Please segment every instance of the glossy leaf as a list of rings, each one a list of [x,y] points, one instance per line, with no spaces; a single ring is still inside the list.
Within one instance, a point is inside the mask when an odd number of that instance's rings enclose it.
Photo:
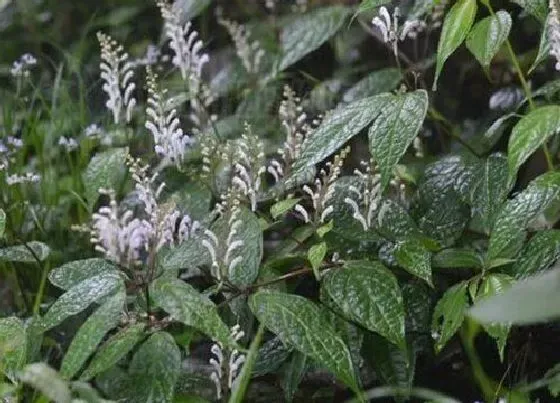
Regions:
[[[483,264],[483,260],[477,252],[471,249],[455,248],[449,248],[434,254],[432,261],[432,266],[435,268],[482,268]]]
[[[71,391],[66,381],[64,381],[56,371],[44,363],[36,363],[25,366],[20,375],[20,380],[36,389],[49,399],[56,403],[70,403],[72,399]]]
[[[384,69],[378,70],[372,72],[355,84],[343,94],[342,100],[348,103],[367,97],[369,97],[380,94],[384,92],[389,92],[396,89],[402,77],[398,69],[394,68],[388,68]]]
[[[508,156],[510,175],[515,176],[520,166],[540,147],[553,135],[560,131],[560,106],[551,105],[537,108],[521,119],[514,128],[510,137],[508,147]]]
[[[422,90],[392,96],[388,103],[384,105],[380,112],[375,118],[369,132],[369,143],[370,151],[379,168],[381,179],[381,188],[384,189],[389,182],[393,174],[393,170],[417,135],[424,121],[428,106],[428,96],[426,91]]]
[[[272,205],[270,209],[270,213],[273,219],[275,219],[289,211],[302,199],[296,198],[289,198],[284,200],[279,201],[273,205]]]
[[[560,172],[550,172],[540,176],[535,179],[520,193],[514,198],[507,201],[498,215],[490,236],[487,260],[490,261],[499,258],[510,258],[514,257],[521,247],[525,239],[527,226],[533,220],[549,206],[560,194]]]
[[[117,267],[109,261],[101,258],[91,258],[89,259],[78,260],[67,263],[52,270],[49,274],[49,279],[52,284],[62,289],[67,290],[87,279],[94,276],[105,273],[117,273]]]
[[[304,297],[276,292],[258,292],[250,297],[250,306],[252,311],[258,319],[262,323],[285,343],[290,345],[324,366],[331,371],[342,381],[356,392],[358,391],[358,385],[353,368],[350,351],[333,326],[327,321],[323,312],[320,308]]]
[[[120,361],[120,359],[127,355],[140,340],[144,334],[144,324],[134,324],[123,329],[110,338],[100,347],[87,368],[80,377],[81,380],[87,381],[101,373],[111,368]]]
[[[339,107],[334,111],[327,115],[320,125],[314,132],[312,137],[308,140],[304,142],[300,155],[294,166],[294,170],[299,171],[322,161],[337,150],[376,118],[386,106],[390,104],[395,97],[390,94],[384,93],[375,96],[359,100]]]
[[[107,272],[90,277],[74,286],[56,300],[44,316],[41,323],[44,331],[48,330],[56,326],[69,317],[78,314],[87,308],[93,303],[120,290],[124,290],[124,285],[123,281],[118,273]]]
[[[319,269],[324,259],[327,252],[327,246],[326,242],[321,242],[321,243],[311,246],[308,252],[307,257],[309,261],[317,279],[320,279],[319,273]]]
[[[17,372],[22,369],[26,362],[26,352],[27,348],[26,341],[26,330],[24,325],[20,319],[15,317],[0,318],[0,373],[3,372],[6,377],[15,383],[17,380]]]
[[[550,57],[550,51],[551,47],[549,35],[549,23],[550,15],[549,15],[543,27],[539,43],[539,47],[534,61],[527,74],[531,74],[539,65]]]
[[[99,194],[98,192],[100,188],[117,190],[125,173],[126,157],[128,153],[128,148],[115,148],[97,154],[92,158],[83,174],[83,182],[85,186],[85,194],[89,207],[92,208],[98,200]]]
[[[506,272],[517,279],[525,278],[542,272],[552,266],[556,261],[560,259],[560,230],[552,229],[537,232],[529,241],[521,251],[514,264]]]
[[[477,9],[476,0],[458,0],[449,11],[445,18],[438,45],[436,67],[436,71],[432,90],[435,91],[437,88],[437,82],[440,74],[446,61],[456,49],[460,46],[467,36],[474,21]]]
[[[339,6],[317,8],[319,9],[313,12],[305,14],[291,21],[282,31],[280,35],[280,41],[282,53],[278,68],[279,71],[284,70],[318,48],[339,30],[345,20],[350,14],[350,9]]]
[[[466,41],[466,46],[485,69],[489,66],[492,60],[508,37],[512,24],[512,19],[508,12],[501,10],[495,14],[487,17],[478,22],[472,29],[469,34]]]
[[[405,314],[403,304],[403,298],[397,281],[394,275],[378,262],[360,261],[346,262],[344,269],[332,270],[326,274],[322,282],[322,290],[329,298],[334,308],[347,318],[363,326],[369,330],[380,334],[401,348],[405,350]]]
[[[153,282],[150,287],[150,294],[155,303],[169,314],[176,320],[201,331],[213,339],[218,341],[225,345],[236,346],[236,343],[231,338],[229,329],[221,319],[216,308],[215,304],[206,297],[202,295],[189,284],[177,279],[172,279],[162,278]]]
[[[423,280],[432,287],[433,285],[432,280],[431,257],[431,253],[418,241],[413,239],[398,243],[395,253],[396,260],[399,265],[411,274]]]
[[[463,282],[451,287],[446,291],[438,302],[435,308],[432,321],[432,335],[434,339],[436,352],[441,351],[447,342],[452,338],[463,322],[468,306],[467,288],[469,283]]]
[[[50,248],[44,243],[36,241],[31,241],[23,245],[12,246],[0,249],[0,261],[8,261],[22,263],[36,263],[44,260],[50,255]]]
[[[74,337],[65,355],[61,365],[60,372],[61,376],[67,379],[73,378],[82,367],[91,354],[93,354],[107,332],[117,326],[120,321],[126,298],[126,294],[123,289],[122,291],[112,296],[93,313],[80,328]]]

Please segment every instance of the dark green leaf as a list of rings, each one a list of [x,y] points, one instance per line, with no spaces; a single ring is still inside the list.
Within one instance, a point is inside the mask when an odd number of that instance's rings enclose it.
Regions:
[[[397,280],[393,274],[378,262],[360,261],[346,262],[344,269],[332,269],[325,276],[322,282],[322,290],[329,298],[334,307],[347,318],[363,326],[369,330],[380,334],[401,348],[405,350],[405,316],[402,295]]]
[[[539,273],[544,271],[554,264],[560,257],[560,230],[551,229],[537,232],[524,247],[520,253],[515,263],[506,272],[517,279],[525,278]]]
[[[358,383],[353,368],[350,351],[335,329],[326,319],[322,310],[312,302],[301,296],[272,292],[258,292],[250,297],[250,306],[257,319],[285,343],[289,344],[314,360],[322,364],[356,392],[358,391]]]
[[[181,269],[187,269],[194,270],[201,266],[207,265],[211,263],[211,257],[207,249],[202,244],[202,237],[191,237],[176,246],[162,249],[158,254],[157,261],[160,268],[165,271],[177,271]]]
[[[370,10],[377,7],[390,3],[391,0],[362,0],[358,9],[357,13],[359,13]]]
[[[367,97],[369,97],[394,90],[402,79],[402,77],[399,70],[395,68],[388,68],[374,71],[366,76],[345,92],[342,98],[344,102],[352,102]]]
[[[292,352],[292,348],[285,345],[279,338],[276,337],[264,343],[260,349],[253,371],[253,376],[255,377],[264,375],[278,370],[282,364],[286,361]]]
[[[290,360],[286,364],[283,369],[283,374],[281,384],[282,388],[284,391],[284,397],[286,402],[292,402],[298,387],[303,378],[308,366],[308,360],[307,356],[298,352],[294,352]]]
[[[550,56],[550,51],[551,47],[549,35],[549,23],[550,25],[549,19],[552,17],[548,16],[547,20],[542,29],[539,45],[538,51],[534,61],[527,74],[531,74],[543,61],[547,60]]]
[[[473,54],[478,61],[486,68],[489,66],[493,58],[497,53],[507,38],[511,29],[512,21],[511,16],[505,11],[501,10],[495,14],[487,17],[478,22],[472,29],[469,34],[466,41],[466,46]]]
[[[370,151],[379,168],[382,191],[386,186],[393,175],[393,170],[412,142],[417,135],[424,121],[428,106],[428,99],[427,92],[423,90],[419,90],[412,92],[392,96],[375,118],[369,132],[369,143]]]
[[[91,209],[97,201],[99,194],[99,188],[118,190],[119,185],[126,171],[125,168],[126,157],[128,153],[128,148],[115,148],[97,154],[92,158],[83,174],[83,182],[85,186],[85,197]]]
[[[477,252],[471,249],[453,248],[445,249],[435,254],[432,260],[432,266],[435,268],[483,268],[483,260]]]
[[[87,279],[91,277],[105,273],[116,273],[117,267],[109,261],[101,258],[93,258],[89,259],[84,259],[70,262],[52,270],[49,274],[49,279],[52,284],[62,289],[67,290]]]
[[[548,11],[548,4],[547,0],[511,0],[516,3],[522,7],[530,14],[537,18],[539,21],[544,22],[546,18]]]
[[[34,263],[45,260],[50,255],[50,248],[44,243],[36,241],[31,241],[23,245],[18,245],[0,249],[0,261],[7,261],[23,263]]]
[[[183,212],[188,214],[193,220],[203,220],[209,212],[212,196],[210,189],[199,182],[191,182],[181,186],[181,188],[170,195],[167,201],[174,202]]]
[[[468,301],[467,292],[468,282],[462,282],[448,289],[438,302],[435,308],[432,321],[432,336],[435,342],[435,348],[436,352],[441,351],[445,345],[452,337],[459,328],[463,322],[468,305]]]
[[[56,403],[70,403],[72,399],[71,392],[68,385],[59,375],[56,371],[44,363],[36,363],[25,366],[20,375],[20,380],[38,390],[48,398]]]
[[[433,286],[432,280],[431,257],[431,253],[424,247],[420,241],[412,239],[401,242],[398,243],[395,253],[397,264],[413,275],[425,281],[431,286]]]
[[[21,320],[15,317],[8,317],[4,318],[0,318],[0,373],[2,373],[14,383],[17,381],[16,374],[23,367],[26,362],[26,330]]]

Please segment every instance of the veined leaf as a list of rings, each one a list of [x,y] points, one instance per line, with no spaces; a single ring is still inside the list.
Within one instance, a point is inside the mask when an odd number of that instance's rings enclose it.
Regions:
[[[520,166],[541,146],[553,135],[560,131],[560,106],[552,105],[537,108],[521,119],[514,128],[509,139],[508,150],[508,158],[510,174],[515,176]]]
[[[89,278],[104,273],[116,273],[117,269],[116,266],[107,260],[99,258],[91,258],[89,259],[77,260],[65,264],[52,270],[49,274],[49,279],[52,284],[62,289],[67,290]]]
[[[313,136],[303,144],[300,156],[294,166],[294,170],[301,171],[305,168],[320,162],[340,148],[345,143],[358,133],[382,112],[381,111],[396,97],[391,94],[384,93],[375,96],[359,100],[346,105],[341,106],[331,113],[327,115],[321,124],[314,132]]]
[[[275,337],[264,343],[259,350],[259,352],[253,370],[253,376],[255,377],[264,375],[278,370],[283,363],[288,359],[292,351],[292,347],[286,346],[279,338]]]
[[[425,248],[419,240],[411,239],[398,243],[395,255],[398,265],[403,268],[411,274],[425,281],[429,285],[433,287],[431,263],[431,252]]]
[[[97,154],[92,158],[83,174],[83,181],[86,189],[85,194],[89,207],[92,208],[98,200],[99,193],[98,192],[100,188],[118,190],[118,187],[126,172],[125,167],[126,157],[128,153],[128,147],[123,148],[117,148],[108,150]]]
[[[22,263],[36,263],[37,260],[42,261],[48,257],[50,253],[50,248],[44,243],[36,241],[31,241],[23,245],[12,246],[0,249],[0,261],[8,261]]]
[[[0,373],[2,373],[15,384],[17,381],[17,372],[21,370],[26,362],[26,352],[27,348],[26,341],[26,330],[24,325],[20,319],[15,317],[8,317],[4,318],[0,318]]]
[[[428,102],[427,92],[423,90],[419,90],[393,96],[383,107],[380,112],[375,118],[369,132],[369,139],[370,151],[379,168],[381,176],[381,188],[384,189],[392,176],[394,168],[406,151],[420,130],[427,112]]]
[[[57,371],[53,369],[44,363],[36,363],[25,366],[20,375],[21,381],[28,384],[39,391],[49,399],[56,403],[70,403],[72,400],[72,395],[68,383],[61,378]]]
[[[546,18],[548,11],[548,0],[511,0],[515,3],[522,7],[530,14],[537,18],[539,21],[544,22]]]
[[[350,351],[335,329],[329,322],[320,308],[304,297],[276,292],[258,292],[250,297],[249,303],[252,311],[258,319],[262,323],[285,343],[290,345],[324,366],[331,371],[342,381],[358,393],[358,383],[354,371]]]
[[[123,311],[126,298],[125,289],[117,293],[106,300],[86,321],[80,328],[74,337],[65,355],[61,365],[60,373],[63,378],[70,379],[78,372],[89,357],[96,349],[98,345],[102,340],[106,333],[118,325]]]
[[[122,358],[131,351],[140,340],[144,334],[144,324],[135,324],[125,328],[113,336],[102,345],[87,368],[80,377],[81,380],[87,381],[99,374],[113,367]]]
[[[547,269],[560,259],[560,230],[552,229],[537,232],[524,247],[520,253],[515,263],[506,272],[517,279],[525,278],[542,272]]]
[[[467,47],[483,67],[487,68],[490,64],[493,58],[501,48],[502,44],[506,41],[512,26],[512,20],[510,15],[506,11],[500,10],[494,15],[489,16],[481,20],[473,27],[468,36],[466,42]]]
[[[124,289],[124,285],[123,281],[118,273],[106,272],[90,277],[74,286],[55,301],[42,319],[41,325],[44,331],[46,331],[56,326],[69,317],[80,313],[93,303],[120,290]]]
[[[476,0],[458,0],[449,11],[445,18],[440,38],[438,45],[436,67],[436,72],[432,89],[434,92],[437,88],[437,82],[440,74],[446,61],[449,57],[461,44],[465,39],[471,28],[476,14],[477,8]]]
[[[350,14],[350,9],[339,6],[317,8],[319,9],[313,12],[305,14],[291,21],[281,32],[280,39],[282,54],[278,68],[279,72],[284,70],[318,48],[339,30],[345,20]]]
[[[193,327],[201,331],[210,337],[226,345],[237,347],[235,341],[232,340],[229,329],[221,319],[214,303],[202,295],[189,284],[177,279],[160,278],[152,283],[150,287],[150,294],[156,304],[163,309],[176,320]]]
[[[326,274],[322,282],[322,289],[328,296],[334,307],[346,317],[372,331],[380,334],[404,350],[406,349],[405,336],[405,316],[403,304],[403,298],[397,280],[393,274],[378,262],[360,261],[346,262],[344,269],[332,270]]]
[[[544,25],[543,26],[538,49],[537,55],[532,65],[528,71],[528,74],[531,74],[537,67],[541,63],[550,57],[550,49],[551,47],[549,35],[549,19],[552,17],[549,15]]]
[[[554,201],[555,201],[560,193],[560,172],[549,172],[538,177],[531,182],[524,191],[520,193],[514,198],[507,201],[498,215],[490,236],[487,261],[491,261],[498,258],[510,258],[514,257],[521,247],[525,239],[527,226],[533,220],[549,206]]]
[[[434,311],[432,322],[432,335],[434,339],[436,352],[441,351],[445,345],[452,337],[459,328],[463,322],[468,305],[468,301],[467,292],[468,282],[463,282],[453,286],[447,290],[437,304]]]
[[[402,77],[399,70],[395,68],[388,68],[384,69],[378,70],[372,72],[352,86],[352,87],[345,92],[342,98],[344,102],[352,102],[367,97],[369,97],[394,90],[402,79]]]

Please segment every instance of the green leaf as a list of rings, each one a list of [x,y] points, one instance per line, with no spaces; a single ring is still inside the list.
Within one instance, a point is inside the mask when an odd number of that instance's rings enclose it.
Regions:
[[[410,333],[422,334],[426,335],[430,333],[431,328],[432,310],[433,303],[432,300],[433,289],[429,287],[423,282],[414,279],[406,283],[402,287],[402,291],[406,316],[405,321],[407,334]]]
[[[225,345],[237,347],[235,341],[232,340],[229,329],[221,319],[214,303],[202,295],[189,284],[177,279],[160,278],[150,285],[150,294],[155,303],[169,314],[175,320],[197,329],[204,333],[213,339],[218,341]]]
[[[469,311],[469,315],[481,323],[509,323],[515,325],[522,325],[550,321],[560,316],[560,295],[558,291],[560,282],[560,270],[556,269],[540,275],[530,277],[515,284],[510,288],[499,295],[485,299],[475,304]]]
[[[361,13],[375,8],[389,3],[392,1],[390,0],[362,0],[358,9],[357,13]]]
[[[548,0],[511,0],[515,3],[522,7],[530,14],[537,18],[539,21],[544,22],[548,13]]]
[[[243,245],[236,250],[235,256],[242,256],[242,261],[232,271],[228,273],[228,278],[235,286],[245,286],[253,283],[258,276],[259,267],[263,254],[263,235],[260,224],[256,215],[246,208],[241,208],[238,218],[241,222],[237,230],[237,234],[235,239],[243,241]],[[226,245],[229,232],[229,225],[228,220],[224,217],[222,217],[213,224],[211,229],[218,236],[221,245]]]
[[[379,168],[381,179],[381,191],[385,188],[393,175],[393,170],[418,133],[424,121],[428,106],[428,95],[424,89],[408,93],[395,95],[384,105],[376,117],[369,131],[369,143],[370,151]]]
[[[515,177],[520,166],[541,146],[553,135],[560,131],[560,106],[552,105],[540,107],[532,111],[521,119],[513,129],[508,145],[508,158],[510,174]]]
[[[211,257],[207,249],[202,244],[202,239],[199,237],[191,237],[176,246],[161,249],[157,257],[157,266],[166,271],[177,271],[181,269],[189,269],[194,270],[201,266],[207,265],[211,264]]]
[[[438,302],[435,308],[432,321],[432,335],[434,339],[436,352],[440,352],[446,344],[452,337],[459,328],[463,322],[468,305],[468,299],[467,292],[468,282],[462,282],[453,286],[446,291]]]
[[[483,67],[487,68],[506,40],[510,32],[512,24],[511,16],[505,11],[501,10],[494,15],[488,16],[477,23],[470,32],[466,40],[466,46],[480,63]]]
[[[125,168],[126,158],[129,149],[125,147],[112,149],[96,154],[89,163],[83,174],[83,181],[85,188],[85,197],[90,208],[94,206],[98,199],[99,194],[98,192],[100,188],[118,190],[118,187],[126,172]]]
[[[377,215],[377,228],[380,234],[389,240],[396,241],[407,238],[412,238],[420,234],[414,221],[403,206],[393,200],[387,199],[382,202]]]
[[[432,266],[435,268],[483,268],[483,260],[479,254],[475,250],[459,248],[448,248],[450,249],[445,249],[435,254],[432,260]]]
[[[0,249],[0,261],[6,261],[24,263],[37,263],[37,259],[40,261],[44,261],[50,255],[50,248],[44,243],[36,241],[31,241],[23,245],[18,245]]]
[[[174,394],[175,385],[179,375],[181,367],[181,353],[173,338],[169,333],[163,332],[153,333],[147,341],[142,344],[134,355],[130,364],[129,373],[129,382],[125,397],[127,402],[172,402]]]
[[[260,349],[258,355],[253,371],[253,378],[277,371],[283,363],[288,359],[293,349],[285,345],[279,338],[275,337],[264,343]]]
[[[434,286],[432,280],[432,267],[431,263],[432,253],[424,247],[420,241],[413,239],[412,239],[397,243],[397,248],[395,252],[395,256],[397,259],[397,264],[411,274],[423,280],[432,287]]]
[[[397,280],[393,274],[378,262],[360,261],[346,262],[344,269],[332,269],[325,276],[322,282],[322,290],[328,297],[333,306],[347,318],[363,326],[369,330],[380,334],[401,348],[406,350],[405,335],[405,314],[403,304],[403,298]]]
[[[486,234],[489,233],[500,210],[507,197],[513,183],[510,179],[507,158],[501,154],[494,154],[489,156],[483,165],[479,181],[474,185],[472,193],[472,215],[473,219],[479,219]]]
[[[105,273],[117,273],[117,267],[109,261],[101,258],[91,258],[80,260],[72,261],[52,270],[49,274],[49,279],[52,284],[62,289],[67,290],[87,279],[94,276]]]
[[[513,284],[513,278],[503,274],[491,274],[484,278],[478,290],[477,300],[482,299],[501,294]],[[504,351],[507,341],[508,333],[509,335],[510,325],[496,324],[483,325],[487,333],[496,340],[500,358],[503,362],[504,356]]]
[[[211,190],[206,186],[199,182],[190,182],[181,185],[180,189],[170,194],[166,201],[167,202],[174,202],[180,210],[188,214],[194,220],[203,220],[209,212],[212,198]],[[180,180],[184,180],[183,176]]]
[[[258,292],[250,297],[249,302],[252,311],[258,319],[262,323],[285,343],[291,345],[298,350],[324,366],[332,372],[355,392],[359,392],[358,383],[354,371],[349,349],[335,329],[327,320],[322,310],[304,297],[276,292]]]
[[[349,103],[364,98],[395,90],[402,78],[399,70],[395,68],[387,68],[372,72],[355,84],[343,94],[342,101]]]
[[[0,318],[0,373],[5,373],[3,374],[14,383],[17,381],[16,373],[26,364],[26,352],[27,348],[26,341],[26,330],[24,325],[20,319],[15,317],[8,317],[4,318]]]
[[[550,57],[550,51],[551,47],[549,35],[549,23],[550,25],[549,19],[553,17],[549,15],[542,29],[537,55],[532,65],[528,71],[528,75],[532,73],[539,65]]]
[[[89,365],[80,377],[81,380],[88,381],[99,374],[111,368],[116,364],[131,351],[144,335],[144,324],[139,323],[127,327],[123,329],[110,338],[101,346]]]
[[[331,220],[329,222],[316,229],[317,234],[320,238],[324,238],[324,236],[328,233],[333,230],[334,226],[334,222],[335,221]]]
[[[56,403],[70,403],[72,399],[71,392],[66,381],[63,380],[56,371],[44,363],[35,363],[26,366],[22,371],[20,375],[21,381],[31,386],[39,391],[49,399]]]
[[[316,278],[319,281],[320,277],[319,269],[324,259],[327,252],[327,246],[326,242],[322,242],[314,245],[308,250],[307,257],[310,263]]]
[[[280,35],[280,40],[282,55],[279,64],[278,71],[284,70],[318,48],[339,30],[350,13],[350,9],[340,6],[333,6],[331,7],[323,7],[294,19],[283,29]]]
[[[210,5],[212,0],[177,0],[174,4],[174,9],[179,11],[180,15],[184,22],[189,21],[196,17],[200,14]]]
[[[63,378],[70,379],[74,377],[97,347],[107,332],[117,326],[120,321],[126,298],[125,289],[112,296],[93,313],[80,328],[74,337],[65,355],[61,365],[60,373]]]
[[[278,202],[271,206],[270,211],[270,213],[273,219],[277,219],[278,217],[291,210],[301,199],[299,198],[291,198],[283,200],[282,200]]]
[[[529,241],[521,251],[515,263],[506,272],[517,279],[525,278],[542,272],[546,270],[560,259],[560,230],[552,229],[537,232]]]
[[[332,154],[370,123],[395,97],[392,94],[385,93],[359,100],[346,105],[341,106],[331,113],[327,115],[318,128],[314,131],[313,136],[303,143],[300,156],[294,165],[294,171],[300,171],[322,161],[327,157]]]
[[[560,194],[560,172],[549,172],[538,177],[531,182],[524,191],[520,193],[514,198],[507,201],[498,215],[490,236],[488,251],[487,262],[499,258],[510,258],[514,257],[521,247],[525,239],[527,226],[553,202],[557,199]]]
[[[436,92],[437,86],[437,82],[445,62],[449,57],[461,44],[465,39],[470,30],[475,18],[477,7],[476,0],[458,0],[449,11],[445,18],[440,38],[438,45],[436,67],[436,71],[432,90]]]
[[[286,402],[292,402],[297,389],[303,378],[308,367],[308,360],[307,356],[298,352],[294,352],[291,358],[284,367],[282,373],[281,386],[284,392],[284,397]]]
[[[120,290],[124,290],[124,284],[119,274],[110,272],[99,274],[86,279],[71,288],[54,302],[42,319],[41,325],[44,332],[58,325],[67,318],[81,312],[87,308],[93,303]]]
[[[6,225],[6,215],[3,209],[0,209],[0,239],[3,238],[4,238]]]

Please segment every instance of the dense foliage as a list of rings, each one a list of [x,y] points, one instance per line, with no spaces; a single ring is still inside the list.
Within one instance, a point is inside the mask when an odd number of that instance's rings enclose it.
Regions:
[[[1,66],[0,169],[0,401],[53,402],[366,401],[525,402],[552,401],[560,395],[560,270],[553,267],[560,256],[560,136],[559,81],[554,78],[560,68],[560,2],[556,0],[243,0],[110,1],[0,0]]]

